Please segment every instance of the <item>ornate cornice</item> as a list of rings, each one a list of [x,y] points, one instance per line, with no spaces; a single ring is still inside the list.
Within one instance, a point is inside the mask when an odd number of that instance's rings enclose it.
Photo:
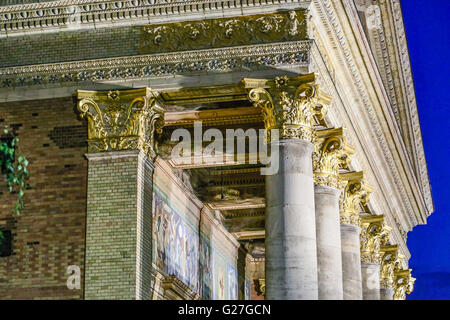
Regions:
[[[243,81],[245,88],[249,90],[249,98],[254,104],[254,106],[261,109],[263,114],[265,127],[268,130],[276,129],[280,130],[279,135],[279,139],[291,139],[296,138],[313,142],[315,138],[315,134],[312,128],[314,116],[320,119],[326,114],[327,110],[326,106],[331,102],[331,98],[322,92],[317,85],[313,84],[315,78],[315,74],[303,75],[305,76],[291,77],[284,76],[271,79],[253,79],[245,78]]]
[[[106,0],[102,1],[90,0],[65,0],[57,1],[6,6],[0,6],[0,32],[7,32],[11,34],[23,32],[40,32],[48,30],[56,30],[61,31],[93,27],[117,25],[128,25],[133,22],[143,24],[155,19],[179,19],[184,16],[196,16],[199,20],[209,14],[213,17],[222,16],[228,11],[236,15],[246,12],[255,12],[260,7],[262,12],[268,8],[277,9],[282,4],[286,7],[307,7],[311,1],[307,0],[253,0],[246,1],[234,0],[177,0],[173,1],[157,0]]]
[[[115,91],[77,91],[78,107],[78,111],[81,117],[86,119],[88,123],[88,152],[97,152],[131,150],[138,149],[143,150],[150,159],[156,158],[156,147],[155,134],[161,131],[164,121],[164,109],[158,106],[155,94],[148,88],[143,89]]]
[[[378,141],[377,148],[381,148],[379,154],[384,156],[380,158],[389,170],[389,177],[386,181],[385,188],[381,189],[384,194],[395,186],[396,192],[400,198],[397,202],[400,206],[399,210],[392,212],[393,216],[397,214],[402,221],[402,225],[398,225],[399,231],[403,233],[409,230],[421,220],[416,213],[418,209],[423,217],[425,213],[422,206],[422,199],[417,198],[417,193],[415,181],[411,181],[407,182],[404,174],[400,175],[399,169],[401,165],[397,155],[392,153],[387,142],[388,137],[384,135],[386,131],[382,127],[378,119],[377,113],[368,93],[364,83],[367,79],[367,75],[361,73],[358,69],[360,65],[356,61],[357,57],[353,54],[352,50],[349,45],[355,40],[347,32],[349,27],[340,17],[345,15],[345,6],[340,2],[334,2],[327,0],[314,2],[314,7],[313,14],[317,13],[321,28],[323,24],[325,38],[329,43],[329,47],[336,48],[330,55],[334,54],[338,63],[334,67],[342,67],[348,70],[348,74],[354,87],[352,87],[353,99],[349,98],[349,103],[355,102],[359,105],[364,106],[368,116],[367,120],[371,124],[372,135]],[[424,201],[432,205],[431,196]],[[406,174],[410,175],[410,168],[406,166]],[[403,212],[405,214],[403,220],[402,217]],[[411,184],[410,188],[407,184]],[[407,240],[403,237],[403,241]]]
[[[16,67],[0,68],[0,87],[49,86],[64,86],[83,83],[91,83],[107,81],[120,81],[138,79],[164,78],[177,75],[189,75],[204,74],[205,72],[220,73],[238,71],[245,71],[250,69],[270,68],[283,65],[294,65],[307,66],[310,60],[309,55],[311,40],[300,41],[216,49],[124,57],[36,65]]]
[[[403,20],[401,5],[399,0],[394,0],[390,1],[381,1],[375,4],[371,4],[372,12],[377,13],[378,24],[372,30],[368,30],[372,38],[370,42],[372,46],[380,49],[376,50],[372,50],[383,78],[385,87],[389,94],[391,104],[395,116],[404,136],[406,144],[411,155],[421,188],[424,194],[427,208],[429,212],[433,212],[433,207],[431,199],[431,194],[420,126],[415,93],[408,48]]]

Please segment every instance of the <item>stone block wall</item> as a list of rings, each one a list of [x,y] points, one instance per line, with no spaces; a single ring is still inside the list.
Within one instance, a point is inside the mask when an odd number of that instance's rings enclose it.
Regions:
[[[0,229],[13,230],[12,256],[0,258],[0,299],[83,299],[83,291],[87,172],[86,147],[87,129],[84,123],[76,118],[72,97],[58,99],[7,103],[0,103],[0,125],[10,125],[20,139],[19,146],[20,150],[29,160],[30,177],[29,181],[30,189],[25,192],[25,207],[20,216],[13,216],[12,209],[16,195],[9,194],[4,176],[0,175]],[[66,272],[69,265],[79,266],[81,271],[81,289],[69,290],[66,285],[68,276]]]

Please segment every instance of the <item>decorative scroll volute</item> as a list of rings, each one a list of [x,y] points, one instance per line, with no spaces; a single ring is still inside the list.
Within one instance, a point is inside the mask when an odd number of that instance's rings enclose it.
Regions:
[[[398,253],[398,245],[391,245],[389,246],[381,246],[381,250],[382,257],[380,273],[380,288],[388,288],[395,289],[395,277],[394,273],[395,269],[395,263],[397,259]]]
[[[317,85],[312,84],[315,80],[315,74],[312,74],[290,78],[286,76],[276,78],[272,80],[262,79],[251,79],[245,78],[243,81],[244,85],[249,91],[249,99],[253,102],[255,106],[261,109],[263,114],[266,129],[280,129],[280,139],[291,139],[296,138],[309,141],[315,141],[315,135],[312,129],[314,116],[319,119],[323,118],[327,111],[326,105],[331,102],[331,98],[322,92]]]
[[[86,119],[88,124],[88,152],[98,152],[140,149],[144,151],[149,158],[153,159],[156,155],[156,147],[155,133],[160,133],[164,124],[164,109],[156,105],[156,96],[147,88],[142,89],[116,91],[77,91],[78,105],[77,107],[81,117]]]
[[[382,260],[382,254],[380,249],[382,243],[382,239],[383,232],[386,232],[384,226],[384,216],[380,215],[376,216],[370,216],[362,217],[361,220],[360,247],[361,246],[361,262],[381,264]],[[384,238],[383,241],[387,241]]]
[[[406,294],[409,294],[413,292],[416,279],[411,276],[412,269],[406,269],[406,270],[396,271],[395,274],[395,283],[394,300],[405,300],[406,298]]]
[[[314,181],[315,185],[338,188],[339,184],[338,178],[339,172],[339,168],[348,168],[352,148],[346,143],[346,139],[344,137],[344,131],[342,127],[337,129],[331,129],[316,131],[317,138],[315,142],[315,150],[313,153],[313,159]]]
[[[340,218],[341,224],[352,224],[358,226],[360,225],[360,219],[359,214],[361,210],[360,207],[368,202],[370,191],[371,193],[371,188],[364,184],[364,176],[363,172],[352,172],[350,173],[340,174],[339,179],[339,187],[343,190],[340,203],[341,211]]]

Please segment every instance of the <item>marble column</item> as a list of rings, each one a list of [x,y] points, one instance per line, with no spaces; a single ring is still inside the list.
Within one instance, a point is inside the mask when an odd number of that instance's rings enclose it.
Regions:
[[[343,129],[332,129],[317,132],[318,136],[315,146],[315,151],[313,155],[313,162],[315,191],[314,189],[315,202],[317,249],[318,271],[318,284],[319,300],[343,300],[343,294],[341,240],[340,223],[339,202],[341,191],[337,189],[339,168],[339,155],[343,148]]]
[[[266,175],[266,231],[265,242],[266,250],[265,271],[266,299],[286,300],[295,299],[318,299],[316,230],[312,158],[314,133],[312,129],[313,115],[319,116],[323,110],[322,106],[330,103],[330,98],[321,92],[317,85],[311,84],[315,79],[314,73],[309,75],[290,78],[285,76],[272,79],[244,79],[243,83],[249,91],[249,98],[257,108],[261,108],[264,118],[265,128],[271,132],[270,148],[272,161],[278,161],[278,170]]]
[[[380,300],[380,265],[375,263],[367,263],[363,262],[361,265],[362,280],[363,300]]]
[[[362,288],[360,254],[359,234],[360,228],[356,225],[344,223],[340,225],[341,233],[342,259],[343,285],[344,300],[362,300]]]
[[[311,157],[313,146],[310,142],[296,139],[286,139],[271,143],[279,146],[279,170],[277,174],[266,176],[266,264],[265,268],[266,274],[266,299],[318,299],[317,276],[317,267],[314,198],[313,179]]]
[[[342,211],[340,216],[341,226],[342,265],[343,275],[344,300],[362,300],[363,296],[362,289],[361,259],[360,250],[360,233],[359,220],[360,204],[364,201],[366,193],[364,189],[363,176],[363,172],[350,172],[352,173],[340,174],[340,181],[345,185],[342,196]]]
[[[392,288],[381,288],[380,291],[380,300],[393,300],[394,296],[394,289]]]
[[[317,241],[318,281],[319,300],[343,300],[342,270],[341,241],[339,215],[339,197],[340,191],[336,189],[324,186],[315,186],[316,229]]]

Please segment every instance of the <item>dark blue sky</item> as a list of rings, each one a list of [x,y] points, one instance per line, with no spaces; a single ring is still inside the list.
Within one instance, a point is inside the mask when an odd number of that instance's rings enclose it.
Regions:
[[[424,143],[435,206],[435,211],[428,220],[428,224],[424,226],[417,226],[408,236],[408,245],[412,255],[410,266],[413,270],[413,276],[417,278],[415,290],[407,299],[450,299],[450,195],[449,191],[450,179],[450,109],[449,105],[450,97],[449,76],[450,0],[403,0],[402,5],[412,67]]]

